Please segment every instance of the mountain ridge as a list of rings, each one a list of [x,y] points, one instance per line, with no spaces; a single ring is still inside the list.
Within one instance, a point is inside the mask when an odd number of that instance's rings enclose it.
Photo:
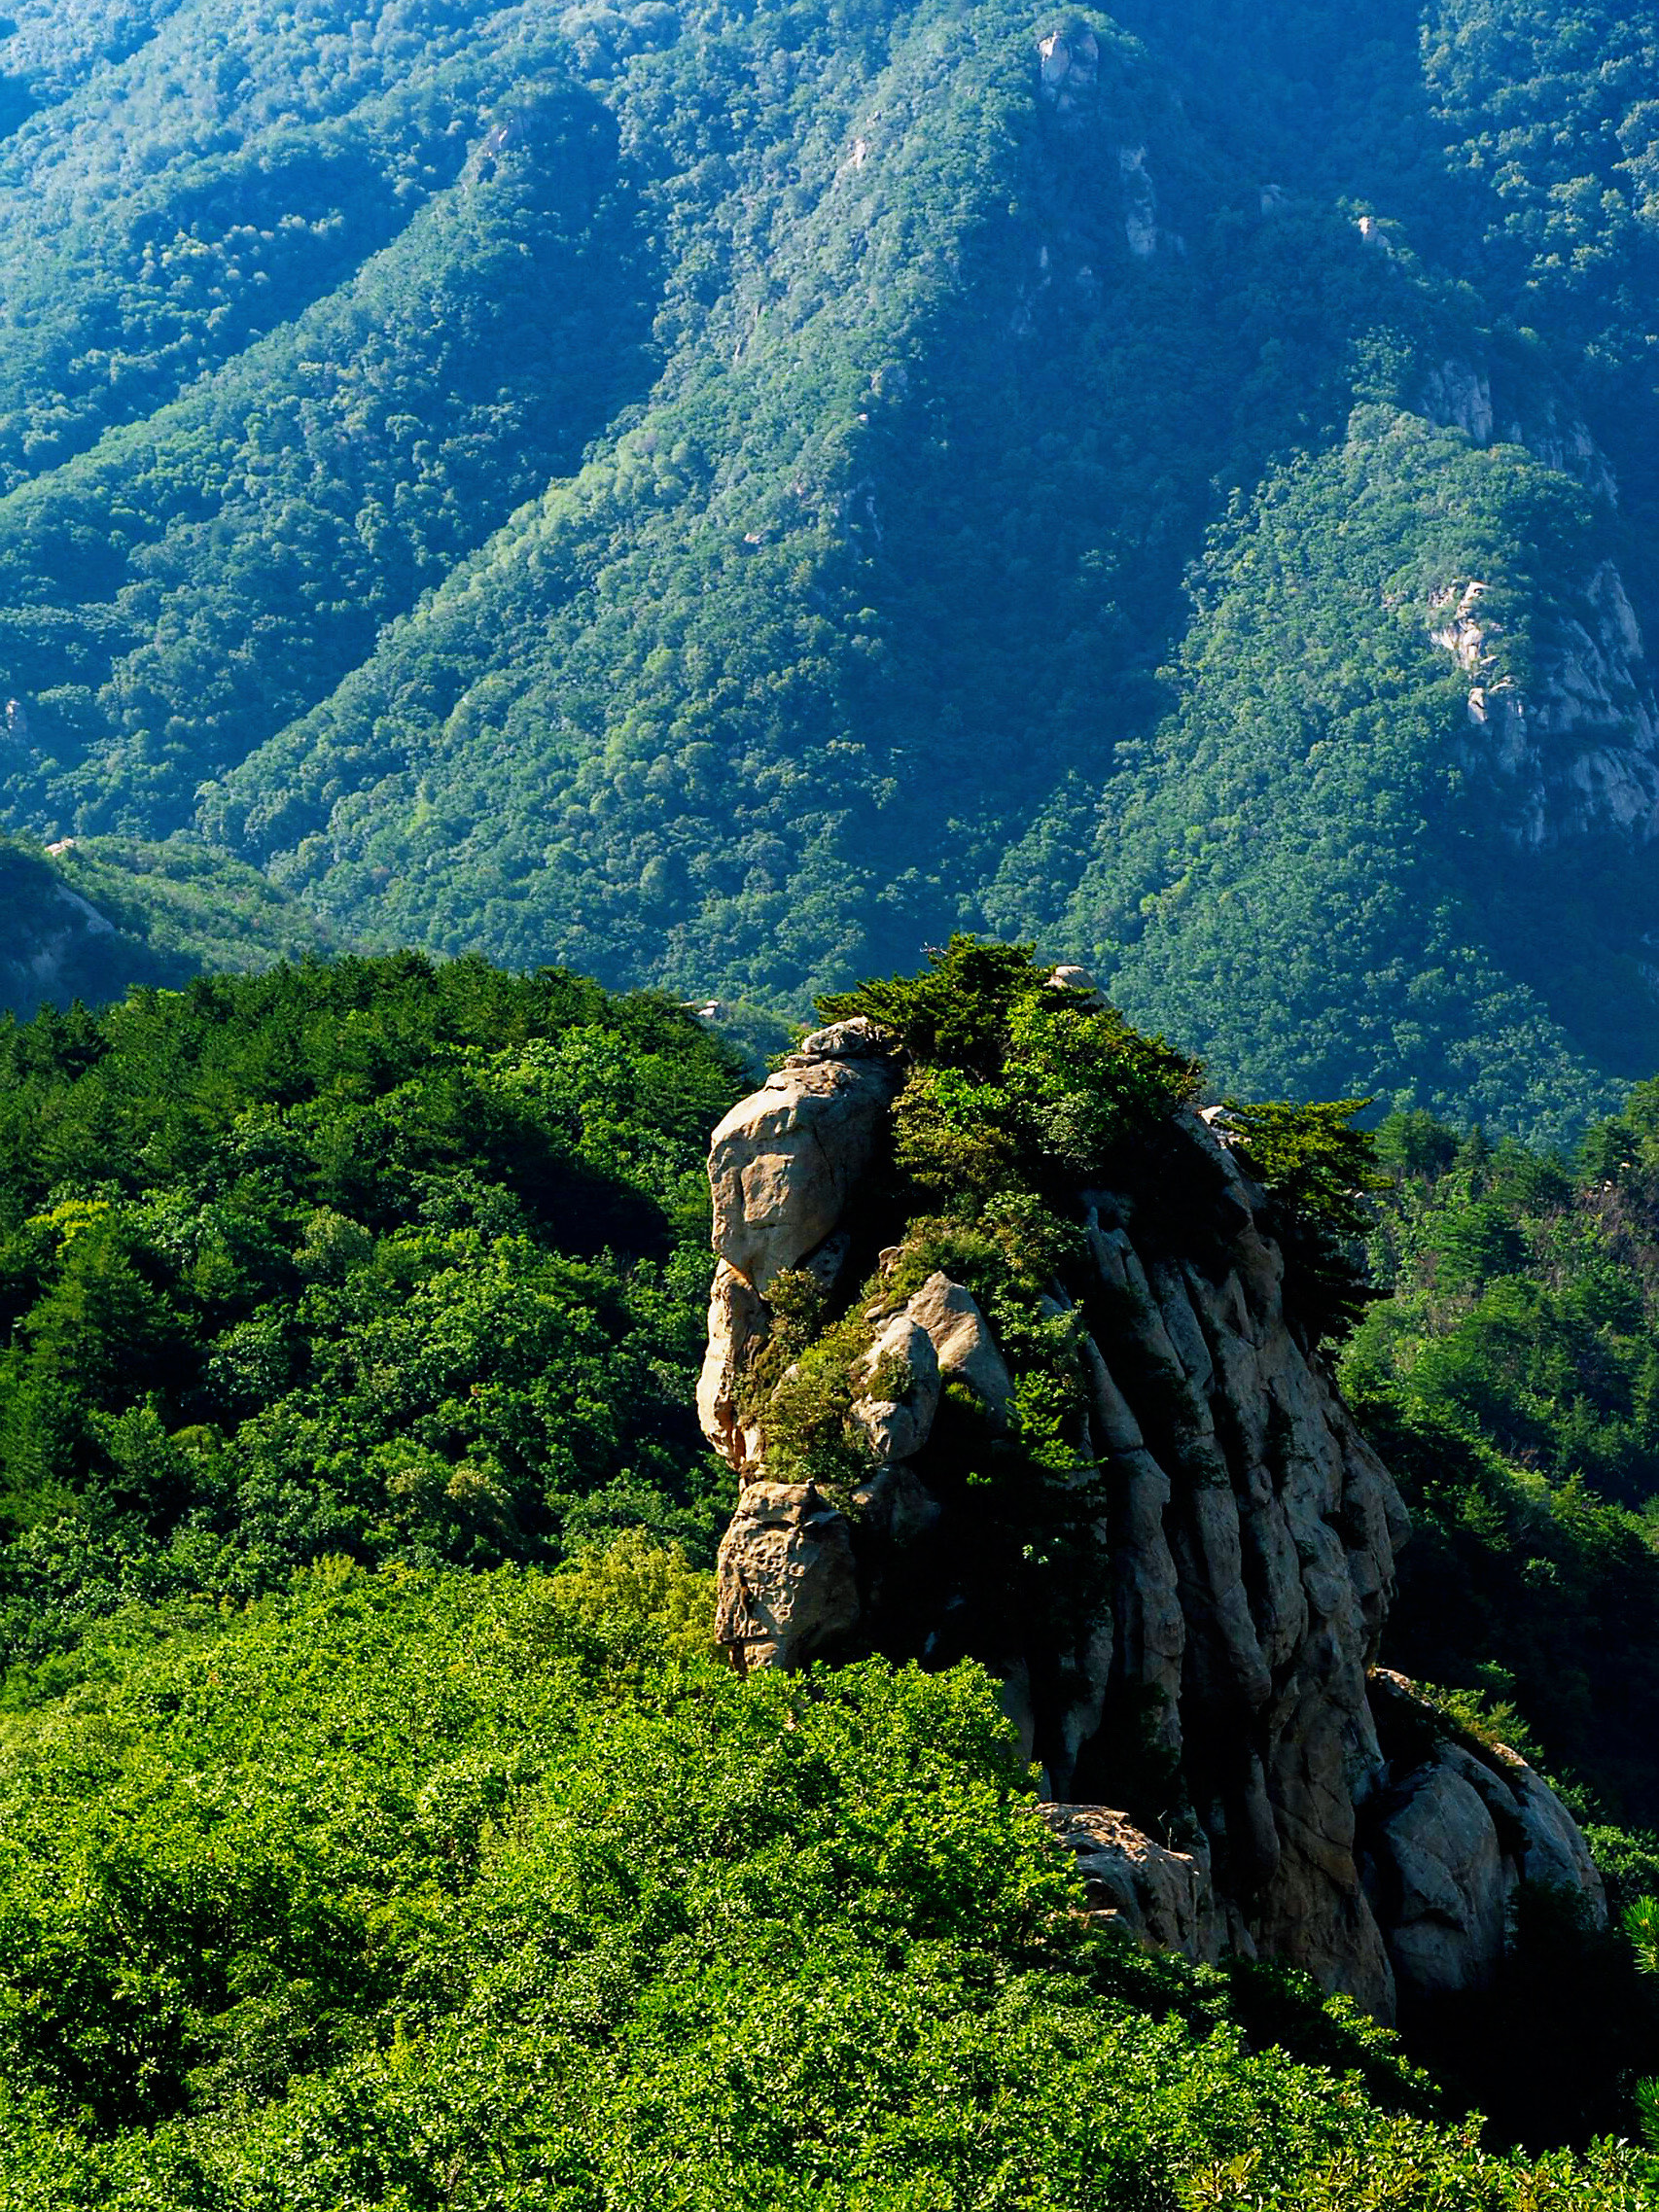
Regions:
[[[969,925],[1088,955],[1122,1002],[1248,1088],[1359,1093],[1564,1140],[1659,1060],[1640,636],[1659,614],[1648,317],[1655,195],[1642,98],[1656,41],[1646,14],[1551,27],[1517,8],[1390,9],[1363,43],[1324,9],[1205,7],[1200,19],[921,5],[573,8],[553,22],[512,8],[359,6],[339,24],[303,11],[267,42],[258,0],[195,0],[133,19],[93,66],[105,8],[23,13],[0,65],[41,89],[0,179],[18,223],[7,282],[28,339],[0,380],[18,481],[0,506],[0,666],[32,729],[6,781],[8,819],[33,835],[190,831],[264,869],[350,942],[487,953],[784,1008]],[[1630,642],[1580,733],[1530,724],[1548,823],[1518,863],[1468,717],[1472,690],[1501,694],[1511,751],[1526,663],[1571,628],[1610,562]],[[1486,584],[1491,684],[1463,684],[1431,634],[1474,582]],[[47,205],[75,207],[79,276],[60,284],[28,227]],[[1307,583],[1238,615],[1260,544]],[[1261,799],[1241,839],[1222,752]]]

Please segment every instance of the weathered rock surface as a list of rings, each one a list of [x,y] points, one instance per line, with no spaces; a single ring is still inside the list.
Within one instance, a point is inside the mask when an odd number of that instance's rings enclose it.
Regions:
[[[1509,1882],[1494,1821],[1470,1772],[1477,1765],[1465,1751],[1447,1745],[1436,1759],[1413,1775],[1375,1833],[1373,1847],[1374,1886],[1398,1984],[1405,1991],[1429,1996],[1486,1984],[1502,1954]]]
[[[851,1406],[851,1420],[866,1440],[873,1457],[882,1462],[909,1459],[926,1446],[939,1402],[941,1385],[939,1365],[930,1334],[905,1308],[885,1322],[852,1372],[860,1392]],[[891,1370],[896,1373],[891,1394],[882,1380]]]
[[[716,1636],[742,1666],[798,1666],[856,1624],[861,1605],[847,1522],[811,1485],[757,1481],[747,1486],[723,1543],[717,1603]]]
[[[1070,116],[1093,100],[1098,88],[1100,54],[1098,39],[1086,25],[1079,24],[1068,31],[1056,30],[1043,37],[1039,45],[1041,97],[1063,116]]]
[[[928,1335],[942,1384],[958,1383],[971,1389],[994,1416],[1005,1417],[1014,1387],[1008,1368],[971,1293],[937,1271],[906,1301],[905,1316]]]
[[[762,1296],[780,1273],[797,1266],[834,1231],[883,1130],[899,1078],[868,1024],[854,1020],[814,1034],[759,1090],[738,1104],[718,1126],[711,1143],[710,1172],[715,1212],[714,1246],[727,1266]]]
[[[767,1334],[768,1311],[758,1291],[724,1259],[717,1267],[709,1307],[707,1348],[697,1388],[696,1403],[700,1424],[706,1437],[733,1465],[741,1469],[749,1463],[749,1448],[741,1428],[738,1396],[745,1362],[752,1350]]]
[[[1366,1834],[1367,1884],[1383,1922],[1401,2000],[1424,1999],[1489,1984],[1503,1953],[1510,1902],[1522,1881],[1551,1885],[1577,1900],[1592,1925],[1606,1924],[1606,1893],[1581,1833],[1559,1798],[1524,1760],[1506,1747],[1451,1740],[1442,1722],[1403,1676],[1380,1668],[1372,1674],[1371,1695],[1388,1759],[1362,1814]]]
[[[1659,708],[1640,628],[1618,570],[1610,560],[1599,565],[1577,593],[1577,612],[1552,628],[1525,691],[1504,669],[1501,625],[1489,611],[1487,583],[1478,579],[1445,585],[1430,601],[1431,637],[1468,676],[1468,735],[1459,750],[1463,766],[1493,786],[1507,837],[1525,849],[1542,850],[1580,839],[1610,836],[1643,846],[1659,836]]]
[[[1074,1853],[1091,1912],[1120,1926],[1148,1949],[1174,1950],[1203,1963],[1216,1964],[1228,1945],[1225,1917],[1216,1903],[1208,1863],[1195,1854],[1172,1850],[1152,1841],[1122,1812],[1106,1807],[1047,1804],[1039,1808],[1059,1841]]]
[[[885,1638],[925,1656],[970,1648],[992,1668],[1064,1828],[1089,1841],[1102,1896],[1146,1939],[1208,1958],[1220,1947],[1283,1956],[1387,2019],[1400,1984],[1412,1997],[1479,1984],[1502,1956],[1508,1902],[1520,1879],[1558,1881],[1605,1911],[1588,1850],[1558,1799],[1513,1755],[1426,1751],[1433,1737],[1395,1724],[1410,1690],[1379,1677],[1395,1740],[1381,1742],[1369,1687],[1407,1523],[1394,1483],[1352,1421],[1295,1306],[1269,1201],[1238,1164],[1224,1113],[1177,1115],[1135,1189],[1077,1193],[1083,1259],[1051,1284],[1041,1313],[1072,1331],[1086,1408],[1077,1431],[1077,1481],[1094,1481],[1094,1590],[1066,1623],[1013,1613],[960,1635],[949,1536],[953,1466],[942,1387],[965,1383],[1000,1436],[1013,1387],[1008,1360],[969,1290],[937,1272],[904,1302],[871,1308],[877,1340],[849,1367],[853,1416],[871,1472],[843,1514],[813,1490],[766,1480],[760,1428],[745,1432],[734,1412],[743,1361],[766,1330],[765,1285],[855,1217],[869,1259],[881,1225],[863,1218],[858,1179],[876,1153],[896,1078],[877,1039],[830,1035],[821,1060],[804,1054],[723,1123],[712,1160],[722,1253],[699,1412],[746,1485],[720,1557],[721,1637],[743,1665],[784,1664]],[[1149,1828],[1192,1842],[1177,1852],[1149,1841]],[[878,1273],[890,1279],[902,1247],[888,1247]]]

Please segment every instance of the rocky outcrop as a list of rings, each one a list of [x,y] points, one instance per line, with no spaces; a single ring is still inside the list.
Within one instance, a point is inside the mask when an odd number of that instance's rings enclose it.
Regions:
[[[1049,1804],[1039,1808],[1057,1839],[1074,1853],[1090,1913],[1152,1949],[1174,1950],[1202,1963],[1216,1964],[1228,1945],[1225,1917],[1216,1904],[1208,1862],[1191,1852],[1176,1852],[1153,1842],[1120,1811],[1104,1807]]]
[[[1521,1878],[1566,1881],[1597,1907],[1595,1872],[1566,1810],[1519,1760],[1434,1746],[1421,1727],[1381,1741],[1369,1687],[1407,1522],[1393,1481],[1353,1422],[1317,1349],[1269,1199],[1240,1166],[1225,1115],[1180,1112],[1153,1137],[1130,1186],[1075,1192],[1076,1248],[1020,1326],[1075,1359],[1072,1488],[1079,1529],[1067,1603],[975,1612],[959,1527],[966,1457],[992,1467],[1009,1443],[1021,1354],[998,1339],[971,1289],[898,1242],[880,1249],[867,1180],[898,1077],[877,1037],[844,1028],[819,1036],[720,1127],[711,1162],[720,1253],[700,1407],[706,1433],[742,1478],[741,1504],[720,1551],[721,1637],[743,1667],[884,1647],[938,1662],[971,1650],[1006,1681],[1005,1703],[1101,1904],[1141,1938],[1207,1959],[1223,1948],[1283,1955],[1382,2018],[1394,2017],[1397,1982],[1413,1995],[1478,1983],[1502,1954],[1508,1905]],[[832,1303],[850,1317],[845,1437],[868,1474],[846,1494],[775,1480],[767,1471],[767,1401],[739,1409],[745,1368],[773,1325],[764,1292],[779,1272],[826,1253],[822,1281],[849,1275]],[[1089,980],[1070,971],[1058,982],[1088,1003]]]
[[[1005,1419],[1013,1389],[1012,1376],[971,1293],[937,1271],[906,1302],[903,1312],[908,1320],[927,1335],[942,1386],[955,1382],[971,1391],[994,1421]]]
[[[706,1351],[697,1387],[697,1413],[705,1435],[736,1469],[745,1472],[753,1456],[741,1425],[739,1391],[747,1354],[768,1326],[768,1309],[754,1286],[724,1259],[719,1262],[711,1291]]]
[[[1642,635],[1616,566],[1601,563],[1536,652],[1535,671],[1524,690],[1505,670],[1502,624],[1490,612],[1488,584],[1479,579],[1444,585],[1430,602],[1430,637],[1470,679],[1467,696],[1468,734],[1459,751],[1463,768],[1495,787],[1505,835],[1528,851],[1547,850],[1577,839],[1608,835],[1641,845],[1659,836],[1659,705],[1646,665]]]
[[[1498,439],[1524,448],[1548,467],[1571,476],[1611,507],[1618,504],[1618,486],[1609,463],[1582,417],[1571,409],[1565,394],[1528,380],[1496,396],[1490,371],[1470,359],[1448,358],[1427,374],[1419,396],[1420,410],[1435,425],[1460,430],[1476,446],[1487,447]]]
[[[872,1153],[899,1080],[890,1059],[865,1023],[853,1021],[813,1034],[763,1086],[734,1107],[718,1126],[711,1143],[710,1174],[715,1209],[715,1248],[734,1276],[762,1295],[779,1274],[798,1265],[836,1229]]]
[[[1056,29],[1040,40],[1038,50],[1040,98],[1063,118],[1070,118],[1092,105],[1098,94],[1101,57],[1099,40],[1086,24],[1077,23],[1067,29]]]
[[[1400,2001],[1409,2004],[1490,1984],[1503,1952],[1510,1906],[1523,1880],[1547,1885],[1571,1897],[1595,1927],[1606,1924],[1606,1893],[1584,1839],[1560,1799],[1516,1752],[1455,1734],[1403,1676],[1377,1668],[1369,1691],[1387,1758],[1362,1810],[1367,1886],[1387,1936]]]
[[[860,1602],[847,1520],[809,1484],[795,1485],[756,1481],[746,1487],[723,1547],[716,1628],[717,1639],[748,1665],[794,1667],[815,1656],[853,1627],[859,1616]]]
[[[879,1463],[912,1459],[927,1444],[941,1395],[940,1368],[931,1338],[904,1308],[881,1324],[872,1344],[851,1370],[856,1392],[851,1409],[851,1422],[864,1439],[871,1457]]]

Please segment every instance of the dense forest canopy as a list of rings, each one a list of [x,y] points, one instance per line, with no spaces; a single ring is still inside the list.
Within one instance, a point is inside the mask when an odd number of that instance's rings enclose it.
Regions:
[[[8,1339],[0,1362],[0,1636],[7,1660],[39,1655],[115,1598],[202,1590],[246,1598],[328,1553],[379,1562],[555,1560],[617,1526],[649,1527],[706,1550],[719,1509],[718,1481],[688,1411],[707,1294],[705,1137],[740,1085],[732,1053],[686,1012],[652,997],[618,1001],[557,971],[519,981],[474,960],[435,966],[413,954],[193,982],[184,992],[142,991],[96,1019],[79,1009],[0,1030],[0,1300]]]
[[[872,1662],[822,1679],[742,1682],[696,1650],[699,1580],[661,1555],[625,1547],[560,1575],[426,1570],[396,1579],[334,1567],[240,1616],[181,1621],[163,1645],[135,1618],[102,1643],[78,1695],[15,1716],[0,1764],[10,1851],[0,1875],[0,2199],[9,2205],[235,2212],[410,2212],[809,2205],[816,2212],[1173,2212],[1246,2199],[1303,2212],[1438,2202],[1489,2212],[1637,2207],[1649,2162],[1620,2145],[1529,2160],[1484,2153],[1374,2030],[1289,1979],[1156,1962],[1092,1930],[1031,1806],[987,1677],[971,1668],[932,1676]]]
[[[1126,1008],[1249,1089],[1361,1094],[1565,1140],[1659,1061],[1648,840],[1659,815],[1659,722],[1641,642],[1655,615],[1654,19],[1640,7],[1550,18],[1509,0],[1349,14],[1305,3],[1033,15],[1010,0],[506,7],[443,0],[268,12],[258,0],[18,4],[0,40],[0,659],[4,817],[30,836],[199,837],[293,893],[348,943],[468,951],[803,1011],[808,995],[987,921],[1096,963]]]

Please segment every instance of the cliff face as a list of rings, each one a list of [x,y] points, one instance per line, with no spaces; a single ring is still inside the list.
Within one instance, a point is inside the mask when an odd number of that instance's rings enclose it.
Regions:
[[[1391,1476],[1355,1427],[1289,1291],[1275,1205],[1238,1164],[1223,1118],[1182,1110],[1147,1136],[1126,1186],[1075,1191],[1076,1231],[1030,1314],[992,1321],[970,1286],[935,1266],[937,1224],[891,1219],[883,1163],[900,1069],[866,1022],[822,1031],[719,1126],[710,1152],[719,1261],[699,1406],[705,1431],[741,1476],[740,1501],[720,1554],[720,1634],[738,1666],[790,1665],[875,1648],[939,1665],[970,1650],[1004,1678],[1006,1704],[1096,1901],[1146,1939],[1212,1959],[1227,1949],[1283,1955],[1387,2019],[1404,1997],[1479,1984],[1502,1954],[1505,1901],[1523,1878],[1568,1883],[1602,1914],[1601,1883],[1566,1809],[1520,1760],[1451,1741],[1399,1677],[1372,1677],[1407,1521]],[[1007,1436],[1034,1419],[1023,1348],[1062,1345],[1077,1386],[1063,1423],[1071,1465],[986,1523],[981,1500]],[[790,1447],[791,1407],[839,1377],[844,1480],[812,1477]],[[808,1292],[838,1330],[781,1369],[774,1340]],[[983,1555],[1000,1544],[1008,1556],[1000,1583]]]
[[[142,949],[122,938],[110,919],[59,878],[46,857],[8,842],[0,853],[0,890],[5,895],[9,917],[8,944],[0,961],[0,1006],[25,1019],[45,1003],[66,1003],[79,995],[94,996],[88,986],[107,969],[124,984],[124,964],[144,978]]]
[[[1502,628],[1485,608],[1488,586],[1480,579],[1444,586],[1431,603],[1431,636],[1469,678],[1467,737],[1460,748],[1461,765],[1494,785],[1503,835],[1526,850],[1540,851],[1580,839],[1609,836],[1643,847],[1659,834],[1659,715],[1641,630],[1616,565],[1601,562],[1540,649],[1533,679],[1524,688],[1502,670]]]

